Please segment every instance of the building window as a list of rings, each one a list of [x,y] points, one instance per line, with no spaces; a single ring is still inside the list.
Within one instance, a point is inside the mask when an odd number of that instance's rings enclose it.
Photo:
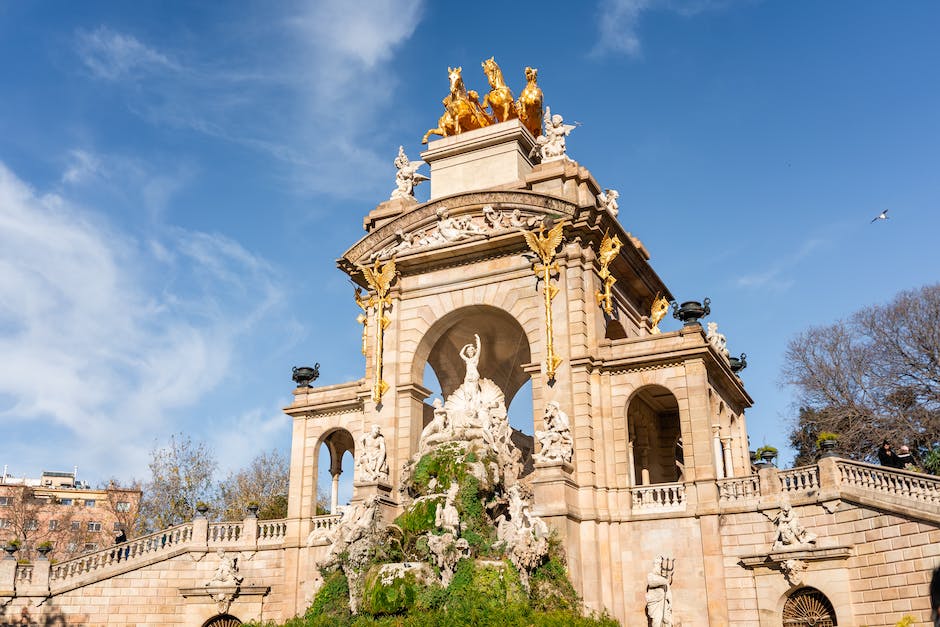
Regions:
[[[0,506],[8,506],[12,505],[12,497],[6,496],[0,496]]]
[[[71,506],[73,503],[73,499],[68,498],[64,498],[59,501],[60,505]]]
[[[9,519],[1,518],[0,519],[0,529],[3,529],[8,528],[11,526],[11,522]]]
[[[83,550],[87,552],[89,551],[93,551],[97,550],[98,546],[96,543],[85,543],[83,549]]]
[[[81,523],[78,521],[72,521],[70,527],[72,531],[79,531],[81,527]]]
[[[97,521],[89,521],[87,524],[87,530],[90,532],[101,532],[101,523]]]
[[[26,521],[24,528],[27,531],[32,531],[37,530],[39,525],[37,520],[32,519]]]
[[[92,499],[85,499],[84,502],[85,507],[95,507],[96,501]]]
[[[116,502],[115,509],[118,512],[130,512],[130,503],[125,501]]]
[[[54,531],[58,529],[58,523],[59,521],[55,519],[51,519],[50,521],[49,519],[49,529],[50,531]]]
[[[113,528],[115,532],[119,531],[121,530],[123,526],[122,523],[118,522],[116,522],[113,524]]]

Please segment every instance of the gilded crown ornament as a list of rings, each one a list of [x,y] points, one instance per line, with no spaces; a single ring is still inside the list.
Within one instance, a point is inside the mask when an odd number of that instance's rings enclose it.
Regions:
[[[534,231],[522,231],[529,247],[538,257],[540,262],[533,264],[533,270],[538,278],[542,279],[543,287],[546,328],[546,374],[549,380],[553,380],[557,368],[563,360],[555,354],[553,344],[553,328],[552,301],[560,289],[551,284],[552,274],[557,273],[559,269],[554,259],[557,248],[563,241],[563,230],[565,222],[561,221],[555,224],[545,235],[545,227],[544,223],[538,227],[538,234]]]
[[[375,342],[373,362],[374,366],[374,378],[372,396],[374,402],[380,403],[383,396],[390,386],[382,379],[383,363],[383,346],[384,330],[390,325],[391,320],[386,314],[386,307],[391,307],[391,300],[388,295],[391,285],[397,277],[397,272],[394,257],[383,265],[377,259],[372,266],[358,266],[372,292],[367,302],[362,300],[357,289],[356,302],[362,307],[363,301],[367,305],[363,308],[366,313],[370,308],[375,310]],[[362,315],[357,319],[364,325],[363,343],[365,349],[365,333],[367,321],[361,321]]]

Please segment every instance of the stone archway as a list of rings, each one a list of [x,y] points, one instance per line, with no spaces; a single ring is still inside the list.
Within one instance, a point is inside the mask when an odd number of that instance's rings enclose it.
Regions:
[[[825,595],[816,588],[806,587],[795,590],[790,594],[784,604],[782,615],[782,626],[787,627],[834,627],[838,624],[835,611],[831,603]]]
[[[531,361],[530,343],[523,328],[514,317],[502,309],[488,305],[471,305],[452,311],[434,323],[425,334],[418,346],[412,365],[412,380],[422,382],[425,364],[429,364],[437,377],[445,398],[460,386],[464,376],[464,364],[459,354],[462,347],[475,341],[474,334],[480,335],[482,346],[480,362],[478,368],[480,376],[492,380],[504,392],[507,407],[517,392],[530,377],[521,367]]]
[[[643,485],[676,482],[682,479],[684,459],[679,458],[683,453],[679,416],[678,402],[674,394],[666,388],[658,385],[647,385],[637,390],[629,401],[627,408],[627,420],[632,457],[632,485]]]
[[[342,461],[344,456],[348,451],[355,461],[355,442],[351,433],[345,429],[337,428],[324,434],[317,446],[318,453],[324,446],[327,450],[329,455],[329,471],[331,478],[330,507],[330,514],[338,514],[339,479],[343,470]],[[314,484],[319,486],[319,476]],[[319,460],[315,466],[319,471]]]
[[[243,622],[236,617],[229,614],[220,614],[203,623],[203,627],[235,627],[241,625]]]

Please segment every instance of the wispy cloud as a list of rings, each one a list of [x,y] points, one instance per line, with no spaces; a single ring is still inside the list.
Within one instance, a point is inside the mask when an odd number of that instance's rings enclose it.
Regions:
[[[166,55],[147,46],[131,35],[115,32],[104,25],[92,31],[78,31],[78,52],[85,67],[94,75],[99,78],[112,81],[138,77],[146,73],[168,71],[177,71],[181,68]]]
[[[766,289],[776,291],[784,291],[793,285],[794,279],[788,276],[795,267],[816,250],[825,244],[826,240],[818,239],[809,239],[801,245],[799,249],[791,253],[780,256],[766,269],[742,276],[736,279],[735,283],[738,287],[757,289]]]
[[[261,52],[223,62],[206,54],[183,50],[167,52],[130,34],[116,32],[104,26],[94,31],[77,33],[77,50],[83,64],[98,79],[107,81],[123,92],[129,108],[149,123],[185,129],[257,152],[282,162],[289,180],[300,190],[342,194],[379,184],[378,172],[389,169],[389,155],[376,155],[372,146],[374,129],[380,127],[381,113],[391,105],[397,79],[390,65],[395,50],[412,35],[422,16],[423,0],[366,0],[352,4],[339,0],[300,2],[289,16],[260,14],[251,17],[262,25],[233,26],[218,46],[223,49],[225,37],[251,37],[254,45],[243,47]]]
[[[96,212],[78,207],[63,195],[37,193],[0,162],[0,355],[0,418],[7,426],[38,422],[46,425],[50,436],[43,442],[17,442],[16,457],[54,465],[61,462],[47,441],[62,437],[85,459],[99,459],[116,469],[142,469],[153,435],[174,432],[173,410],[193,403],[222,380],[235,358],[241,338],[282,303],[285,294],[275,270],[234,241],[217,234],[170,229],[142,240],[114,226]],[[114,446],[118,432],[122,446]]]
[[[685,17],[691,17],[706,12],[724,9],[739,0],[601,0],[598,17],[599,39],[592,53],[596,55],[612,54],[624,54],[634,57],[642,56],[642,47],[639,31],[641,19],[644,14],[655,11],[669,12]]]

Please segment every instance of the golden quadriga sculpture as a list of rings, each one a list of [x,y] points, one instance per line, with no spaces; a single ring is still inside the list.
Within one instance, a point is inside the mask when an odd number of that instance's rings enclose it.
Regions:
[[[543,94],[537,84],[537,69],[527,67],[525,71],[527,84],[518,100],[514,100],[511,89],[506,85],[502,72],[492,56],[481,64],[491,89],[481,104],[477,91],[467,89],[462,77],[462,67],[448,68],[450,92],[442,101],[445,111],[438,121],[437,127],[428,130],[421,141],[425,145],[432,134],[447,137],[512,119],[518,118],[535,137],[541,134]]]

